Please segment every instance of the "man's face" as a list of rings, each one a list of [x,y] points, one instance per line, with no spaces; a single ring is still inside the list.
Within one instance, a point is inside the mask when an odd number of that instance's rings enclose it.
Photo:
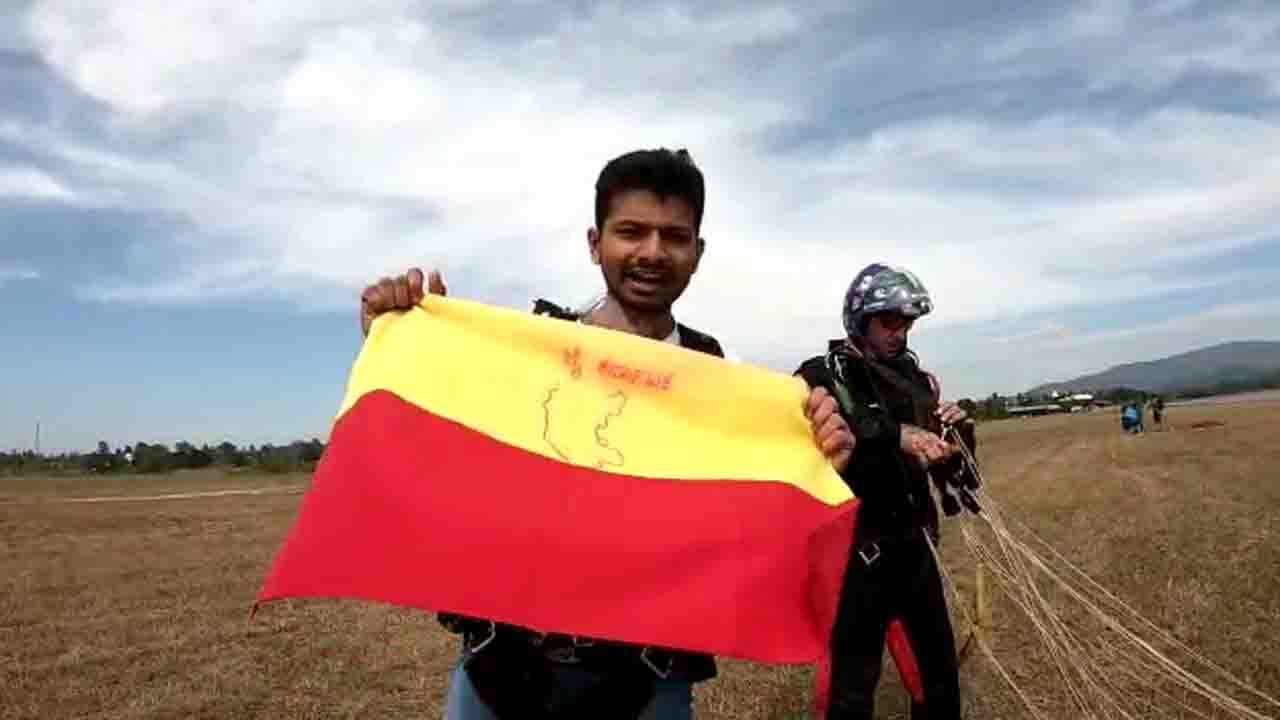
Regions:
[[[913,319],[892,313],[874,314],[870,319],[864,336],[867,345],[874,355],[882,359],[890,359],[895,358],[902,354],[907,346],[908,334],[914,323]]]
[[[610,295],[627,308],[649,313],[667,312],[685,290],[700,261],[703,245],[695,229],[693,208],[681,198],[670,196],[661,201],[656,194],[646,190],[633,190],[614,195],[603,228],[589,230],[588,237],[593,262],[600,266]]]

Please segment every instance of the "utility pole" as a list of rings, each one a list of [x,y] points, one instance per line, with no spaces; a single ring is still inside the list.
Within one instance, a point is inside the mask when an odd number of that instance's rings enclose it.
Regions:
[[[38,457],[40,454],[40,424],[37,420],[35,434],[35,452]]]

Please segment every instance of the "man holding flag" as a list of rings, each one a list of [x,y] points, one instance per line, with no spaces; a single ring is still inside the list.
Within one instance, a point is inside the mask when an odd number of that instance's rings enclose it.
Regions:
[[[716,676],[715,662],[709,655],[542,633],[507,624],[443,613],[440,621],[464,638],[462,657],[451,679],[445,716],[450,720],[576,717],[641,718],[648,720],[685,720],[692,717],[692,685]],[[605,299],[578,313],[539,299],[535,313],[660,341],[722,358],[725,353],[716,339],[676,321],[672,309],[697,270],[706,245],[700,233],[705,197],[703,176],[686,152],[662,149],[630,152],[607,163],[596,183],[595,224],[587,233],[589,256],[601,270],[606,290]],[[428,294],[444,296],[447,292],[443,277],[435,269],[426,274],[415,268],[396,278],[384,278],[361,295],[361,327],[366,336],[378,315],[415,308]],[[846,469],[855,440],[831,396],[821,387],[810,392],[804,410],[816,442],[837,473]]]

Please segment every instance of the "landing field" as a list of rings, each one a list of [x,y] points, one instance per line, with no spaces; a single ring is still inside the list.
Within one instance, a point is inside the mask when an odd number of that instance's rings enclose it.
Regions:
[[[255,593],[296,512],[307,478],[203,473],[152,478],[0,478],[0,718],[438,718],[457,643],[426,614],[356,602],[284,602],[266,606],[253,623],[247,618]],[[1173,407],[1170,431],[1124,436],[1114,412],[994,422],[980,426],[980,455],[993,494],[1004,508],[1153,620],[1248,682],[1280,696],[1280,403],[1249,403]],[[724,661],[719,678],[701,689],[697,702],[700,719],[745,720],[805,717],[812,677],[806,670],[763,667]],[[1036,649],[1035,635],[998,594],[994,597],[993,651],[1025,689],[1053,709],[1055,678]],[[975,655],[962,667],[969,717],[1026,717],[981,656]],[[967,603],[973,587],[973,566],[953,521],[946,521],[942,551]],[[901,688],[891,667],[885,669],[880,718],[906,717]]]

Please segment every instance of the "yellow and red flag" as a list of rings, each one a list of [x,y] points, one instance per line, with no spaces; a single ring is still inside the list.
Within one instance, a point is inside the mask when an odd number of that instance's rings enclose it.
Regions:
[[[327,449],[296,519],[259,595],[259,602],[294,597],[355,598],[490,619],[538,630],[701,652],[767,663],[820,663],[826,658],[858,503],[818,449],[803,410],[808,391],[802,380],[640,337],[457,299],[430,296],[412,310],[376,320],[355,364]]]

